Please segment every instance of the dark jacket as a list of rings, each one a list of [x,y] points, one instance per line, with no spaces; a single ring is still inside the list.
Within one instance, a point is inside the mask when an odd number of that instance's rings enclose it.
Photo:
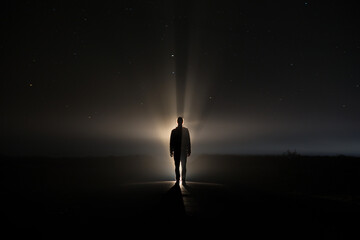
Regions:
[[[191,153],[191,149],[190,136],[188,129],[184,127],[179,127],[178,125],[178,127],[172,130],[170,138],[170,153],[174,152],[175,155],[181,154],[181,153],[185,154],[189,154]]]

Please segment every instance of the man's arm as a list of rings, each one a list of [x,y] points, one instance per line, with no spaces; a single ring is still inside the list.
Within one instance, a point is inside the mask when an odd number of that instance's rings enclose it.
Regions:
[[[191,149],[190,134],[188,130],[187,133],[187,140],[188,144],[187,155],[190,156],[191,154]]]
[[[170,157],[173,157],[174,151],[174,135],[172,130],[170,138]]]

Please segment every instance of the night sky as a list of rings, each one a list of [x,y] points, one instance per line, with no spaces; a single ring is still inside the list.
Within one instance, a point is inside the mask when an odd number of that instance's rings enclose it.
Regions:
[[[0,86],[0,121],[1,141],[0,154],[11,155],[82,156],[98,156],[139,154],[168,155],[170,132],[175,126],[178,115],[184,116],[184,125],[189,128],[192,141],[192,154],[281,154],[289,150],[303,154],[360,155],[360,41],[359,10],[353,1],[165,1],[73,1],[66,3],[47,1],[5,1],[1,8],[2,39],[0,46],[4,62]]]

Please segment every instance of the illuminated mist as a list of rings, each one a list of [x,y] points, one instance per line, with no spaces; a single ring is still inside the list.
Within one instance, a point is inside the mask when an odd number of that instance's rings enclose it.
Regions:
[[[302,25],[309,17],[301,18],[302,11],[315,11],[315,8],[287,4],[289,11],[283,11],[274,3],[260,11],[256,4],[236,1],[229,5],[186,1],[168,1],[160,5],[135,3],[131,5],[123,3],[110,8],[106,5],[89,5],[89,11],[84,11],[75,6],[64,8],[44,5],[44,9],[59,9],[52,12],[54,16],[43,20],[42,14],[23,19],[30,14],[29,7],[38,12],[46,11],[36,5],[9,9],[13,16],[9,35],[13,44],[10,60],[12,66],[3,82],[1,108],[1,154],[12,155],[89,156],[130,155],[150,155],[169,160],[168,146],[171,128],[176,127],[176,120],[179,115],[184,117],[184,125],[189,128],[193,147],[193,159],[199,154],[281,154],[288,150],[306,154],[340,154],[359,155],[360,133],[359,94],[358,70],[353,63],[358,61],[358,49],[351,55],[350,50],[337,48],[333,43],[341,47],[343,32],[341,23],[338,28],[332,30],[305,27],[293,28]],[[325,19],[334,16],[330,10],[321,12]],[[306,37],[316,34],[321,40],[310,40]],[[79,19],[79,12],[90,15]],[[277,11],[277,17],[273,19],[272,11]],[[101,8],[98,15],[91,12]],[[349,29],[346,36],[353,36]],[[332,38],[325,37],[330,31]],[[321,18],[310,18],[316,22]],[[346,27],[354,22],[348,21]]]

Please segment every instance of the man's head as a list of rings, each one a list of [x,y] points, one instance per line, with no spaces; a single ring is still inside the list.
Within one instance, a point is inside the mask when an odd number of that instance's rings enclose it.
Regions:
[[[180,127],[183,123],[183,118],[182,117],[178,117],[177,122]]]

